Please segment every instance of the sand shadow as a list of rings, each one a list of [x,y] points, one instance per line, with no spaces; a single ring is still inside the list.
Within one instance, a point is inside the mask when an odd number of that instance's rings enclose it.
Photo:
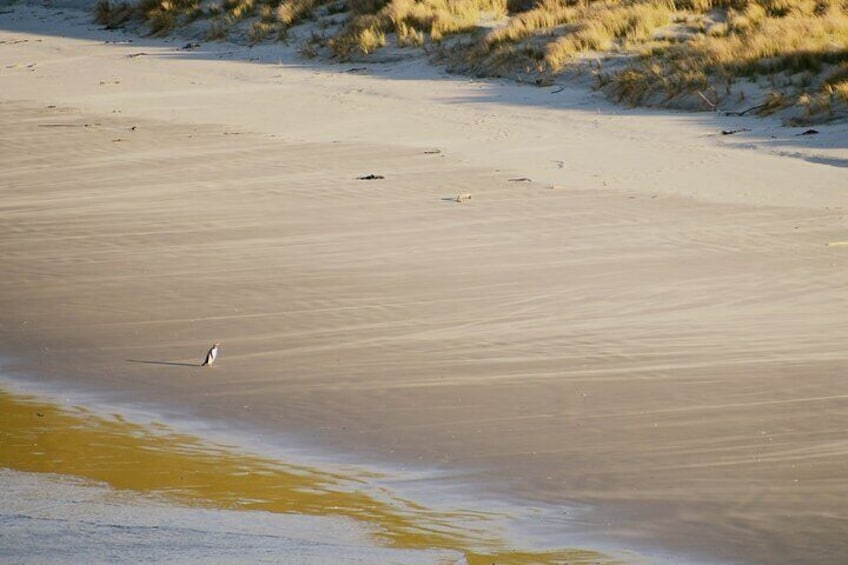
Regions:
[[[128,359],[127,362],[147,364],[163,365],[174,366],[197,367],[203,366],[199,363],[195,364],[191,363],[169,362],[165,361],[145,360]]]

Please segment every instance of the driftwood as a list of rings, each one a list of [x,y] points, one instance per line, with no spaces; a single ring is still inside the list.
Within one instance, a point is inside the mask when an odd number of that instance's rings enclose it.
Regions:
[[[757,105],[747,109],[741,112],[725,112],[725,116],[743,116],[749,112],[759,110],[768,107],[771,103],[762,103],[764,104]]]
[[[702,92],[698,91],[697,92],[697,93],[711,109],[713,111],[717,111],[717,103],[713,102],[706,97]]]

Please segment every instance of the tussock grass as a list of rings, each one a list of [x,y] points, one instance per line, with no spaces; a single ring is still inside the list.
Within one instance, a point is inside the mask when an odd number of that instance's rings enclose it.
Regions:
[[[248,29],[247,36],[249,44],[252,45],[259,43],[266,40],[274,34],[278,32],[278,27],[275,23],[271,23],[261,20],[251,23]]]
[[[324,7],[327,14],[344,10],[344,4],[329,2],[326,0],[284,0],[277,5],[276,10],[277,20],[286,27],[290,27],[314,18],[318,9]]]
[[[165,35],[177,27],[193,20],[200,16],[199,9],[199,0],[141,0],[137,5],[137,9],[148,24],[150,33],[154,35]]]
[[[95,6],[95,21],[110,28],[123,26],[134,16],[136,11],[134,6],[126,2],[110,3],[109,0],[98,0]]]
[[[427,40],[438,43],[450,36],[473,31],[484,16],[504,16],[506,12],[506,0],[393,0],[385,3],[378,9],[367,12],[363,11],[363,4],[374,0],[355,0],[352,11],[354,15],[348,24],[331,43],[333,54],[339,59],[347,59],[358,52],[365,54],[372,52],[373,38],[394,34],[400,47],[423,45]],[[378,1],[373,7],[380,6]]]
[[[224,0],[223,8],[229,17],[231,22],[236,22],[254,14],[255,4],[254,0]]]
[[[746,3],[728,9],[726,25],[711,33],[697,35],[685,42],[656,46],[638,56],[631,66],[615,76],[611,90],[619,99],[636,103],[644,102],[646,96],[659,93],[669,100],[686,93],[713,88],[724,93],[725,99],[732,96],[732,84],[740,79],[758,82],[774,89],[780,89],[783,95],[782,104],[769,104],[770,110],[805,100],[819,100],[822,96],[840,92],[847,78],[833,69],[844,69],[848,58],[848,13],[844,2],[832,0],[790,2],[786,0],[767,0],[763,3]]]
[[[592,5],[583,16],[572,33],[566,34],[549,44],[546,50],[545,62],[552,71],[560,71],[579,54],[587,52],[605,52],[649,41],[656,29],[670,24],[673,13],[673,7],[670,3],[658,2],[622,6],[611,3],[603,5]]]
[[[399,47],[419,47],[425,44],[425,35],[423,31],[415,28],[401,21],[396,28],[397,40]]]
[[[387,45],[404,48],[425,47],[456,70],[480,75],[530,78],[539,85],[589,69],[597,84],[617,100],[633,104],[656,104],[708,109],[760,104],[769,109],[796,105],[809,117],[818,113],[836,115],[848,106],[848,0],[221,0],[221,5],[205,0],[138,0],[137,4],[100,0],[94,12],[98,23],[119,26],[136,19],[145,22],[150,33],[163,34],[203,16],[212,20],[209,37],[222,38],[242,24],[242,34],[251,44],[272,39],[287,40],[289,28],[305,24],[312,25],[298,49],[306,56],[330,56],[340,60],[369,56]]]
[[[222,41],[227,39],[229,27],[226,21],[222,17],[211,21],[210,25],[206,34],[206,39],[212,41]]]

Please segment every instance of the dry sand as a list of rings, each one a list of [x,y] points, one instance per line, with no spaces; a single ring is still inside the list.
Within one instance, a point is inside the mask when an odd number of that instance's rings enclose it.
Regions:
[[[845,125],[811,136],[752,119],[622,111],[584,91],[540,89],[446,76],[414,60],[351,74],[346,66],[308,66],[277,46],[252,49],[215,43],[187,53],[179,40],[152,41],[99,30],[73,10],[19,5],[0,15],[0,333],[5,354],[16,356],[15,370],[176,407],[196,415],[259,425],[350,456],[468,473],[483,489],[523,499],[595,505],[588,527],[625,549],[657,545],[706,559],[778,563],[841,563],[848,549],[848,409],[848,291],[848,169]],[[222,342],[219,362],[212,370],[195,367],[213,340]],[[751,131],[722,137],[719,130],[742,127]]]

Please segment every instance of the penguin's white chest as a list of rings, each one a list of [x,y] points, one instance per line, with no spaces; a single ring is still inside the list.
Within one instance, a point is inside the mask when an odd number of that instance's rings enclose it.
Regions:
[[[211,365],[215,360],[217,356],[218,348],[217,346],[213,346],[208,352],[204,362],[202,365],[205,366]]]

